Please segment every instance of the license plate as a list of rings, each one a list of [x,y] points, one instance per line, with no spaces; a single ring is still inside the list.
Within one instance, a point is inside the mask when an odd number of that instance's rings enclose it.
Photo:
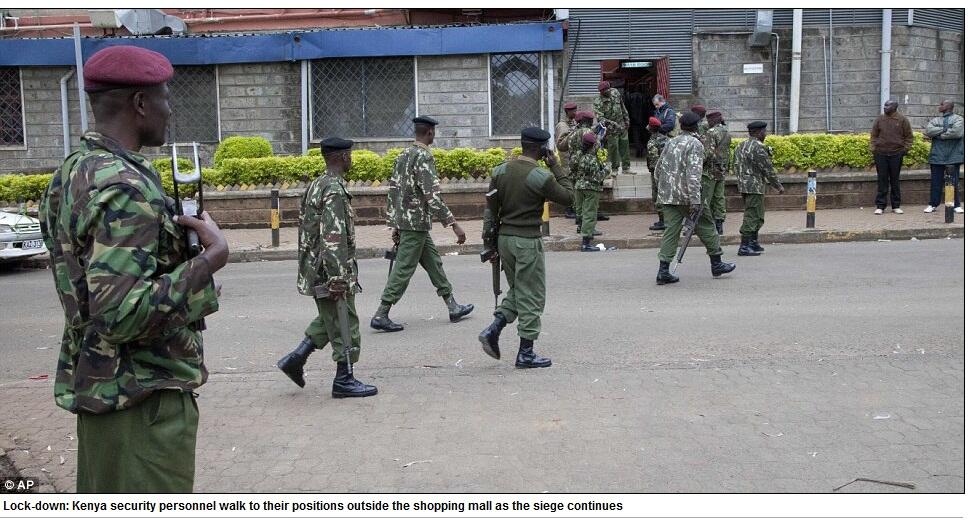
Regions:
[[[37,249],[43,246],[43,240],[31,240],[29,241],[24,241],[22,244],[22,249],[26,250],[33,249]]]

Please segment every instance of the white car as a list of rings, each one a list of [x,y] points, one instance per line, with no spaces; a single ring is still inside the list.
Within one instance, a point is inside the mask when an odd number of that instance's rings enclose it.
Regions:
[[[42,236],[39,220],[25,215],[5,212],[0,212],[0,262],[5,262],[19,260],[36,255],[42,254],[47,252]]]

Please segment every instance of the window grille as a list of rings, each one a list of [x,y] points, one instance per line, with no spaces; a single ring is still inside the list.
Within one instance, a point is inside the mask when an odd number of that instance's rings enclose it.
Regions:
[[[382,58],[317,60],[312,62],[311,72],[312,118],[312,134],[316,140],[332,136],[348,138],[405,138],[413,135],[413,120],[416,112],[416,93],[413,57],[388,57]]]
[[[23,102],[21,78],[19,69],[14,67],[0,67],[0,146],[25,146],[25,132],[23,112]]]
[[[180,143],[193,141],[214,143],[219,141],[218,89],[215,66],[176,66],[173,78],[169,81],[170,99],[172,114],[170,123],[172,140]]]
[[[518,135],[522,128],[530,126],[541,126],[542,97],[541,92],[541,55],[537,53],[521,53],[517,54],[495,54],[490,56],[491,108],[491,134],[497,136]]]

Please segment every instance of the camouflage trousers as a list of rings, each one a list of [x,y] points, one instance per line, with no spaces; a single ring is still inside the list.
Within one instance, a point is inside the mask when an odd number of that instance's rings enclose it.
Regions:
[[[742,194],[744,205],[744,215],[740,230],[741,235],[753,235],[758,233],[765,221],[765,206],[763,194]]]
[[[658,190],[656,173],[654,168],[650,168],[651,186],[651,194],[655,209],[658,215],[662,218],[663,216],[662,209],[662,205],[657,201],[658,197]]]
[[[400,230],[400,241],[396,258],[393,269],[388,278],[381,300],[390,304],[396,304],[403,296],[418,265],[426,271],[439,296],[445,297],[451,295],[453,291],[451,286],[443,269],[443,262],[428,231],[418,231]]]
[[[621,164],[624,171],[627,171],[630,167],[629,139],[627,130],[622,130],[618,135],[614,134],[609,134],[607,138],[607,156],[614,174]]]
[[[199,416],[196,402],[193,393],[179,390],[154,391],[148,398],[129,409],[100,414],[78,413],[77,418],[78,445],[76,487],[78,493],[192,493],[194,485],[196,440]]]
[[[519,318],[517,329],[519,337],[536,341],[541,331],[541,316],[544,310],[546,293],[545,278],[544,247],[541,237],[532,238],[498,235],[498,248],[503,270],[508,284],[508,289],[496,313],[500,312],[509,324]]]
[[[701,216],[696,226],[695,233],[705,247],[708,255],[721,255],[720,238],[716,231],[715,225],[711,211],[711,202],[714,191],[714,180],[708,176],[702,176],[701,181]],[[675,257],[680,241],[680,235],[683,225],[683,220],[690,215],[690,205],[663,205],[662,210],[666,227],[658,256],[660,261],[669,262]]]
[[[713,179],[713,191],[710,206],[711,204],[711,210],[714,220],[723,221],[726,219],[725,181],[723,178],[722,178],[720,179]]]
[[[329,343],[332,349],[332,359],[337,362],[342,362],[346,359],[337,310],[337,302],[330,299],[315,299],[318,315],[310,324],[305,331],[305,335],[312,340],[317,349],[321,350]],[[351,362],[356,363],[359,358],[361,344],[358,317],[355,307],[355,299],[352,294],[346,297],[347,304],[351,342]]]
[[[592,238],[595,230],[600,199],[600,192],[592,190],[575,190],[575,209],[577,217],[581,224],[581,228],[580,233],[583,238]]]

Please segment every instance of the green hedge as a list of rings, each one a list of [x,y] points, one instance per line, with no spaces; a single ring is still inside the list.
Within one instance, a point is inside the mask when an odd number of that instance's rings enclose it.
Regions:
[[[12,174],[8,175],[0,175],[0,201],[14,202],[21,201],[38,201],[49,184],[53,174],[35,174],[31,175]]]
[[[216,168],[220,167],[225,159],[260,158],[270,157],[273,155],[271,143],[263,137],[232,136],[223,140],[218,146],[213,157],[213,163]]]
[[[773,148],[773,161],[775,168],[782,169],[793,168],[797,170],[842,168],[861,169],[872,167],[874,163],[873,155],[869,149],[869,134],[794,134],[785,136],[770,135],[766,138],[765,143]],[[913,145],[903,160],[903,164],[907,167],[923,165],[927,163],[930,144],[921,133],[915,133]],[[746,138],[733,138],[731,145],[731,152],[741,142]]]

